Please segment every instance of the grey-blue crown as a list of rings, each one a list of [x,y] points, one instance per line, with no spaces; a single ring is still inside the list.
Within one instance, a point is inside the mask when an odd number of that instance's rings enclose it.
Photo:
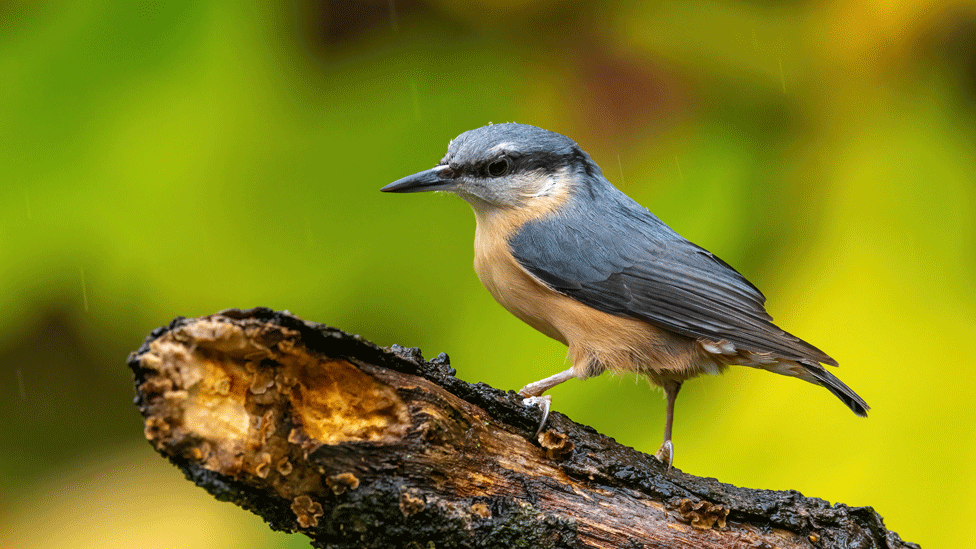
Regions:
[[[440,164],[463,169],[489,162],[501,154],[495,147],[504,143],[508,144],[506,155],[519,164],[520,169],[557,168],[573,162],[592,163],[588,155],[572,140],[560,134],[530,125],[514,123],[504,123],[485,126],[462,133],[451,142]]]

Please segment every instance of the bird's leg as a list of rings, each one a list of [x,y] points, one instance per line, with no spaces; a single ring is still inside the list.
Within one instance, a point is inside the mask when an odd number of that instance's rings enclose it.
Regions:
[[[572,367],[564,371],[549,377],[526,385],[518,393],[524,397],[537,397],[546,391],[574,377],[574,371]]]
[[[676,398],[682,384],[682,382],[678,381],[669,380],[664,382],[663,386],[665,393],[667,402],[665,427],[664,434],[664,441],[654,456],[661,461],[668,464],[668,469],[672,467],[674,451],[672,440],[672,432],[674,409]]]
[[[522,404],[539,407],[542,411],[542,418],[534,436],[537,437],[542,431],[547,421],[551,405],[551,396],[541,394],[549,389],[574,377],[573,367],[549,377],[526,385],[518,393],[525,398]]]

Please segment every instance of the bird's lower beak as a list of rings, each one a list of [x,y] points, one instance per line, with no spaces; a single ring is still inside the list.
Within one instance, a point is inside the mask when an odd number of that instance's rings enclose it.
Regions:
[[[454,187],[456,183],[452,171],[448,165],[442,165],[402,178],[380,189],[383,192],[406,193],[448,190]]]

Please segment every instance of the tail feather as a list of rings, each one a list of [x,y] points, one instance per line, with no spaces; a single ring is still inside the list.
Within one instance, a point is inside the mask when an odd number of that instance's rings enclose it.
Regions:
[[[821,385],[827,389],[842,401],[858,416],[867,417],[867,412],[870,408],[864,400],[838,378],[818,364],[815,365],[800,363],[807,372]]]

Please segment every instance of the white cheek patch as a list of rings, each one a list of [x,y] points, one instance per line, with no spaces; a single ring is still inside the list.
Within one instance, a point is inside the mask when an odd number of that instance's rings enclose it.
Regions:
[[[540,173],[536,178],[537,182],[537,186],[536,190],[528,195],[534,198],[552,195],[564,189],[567,184],[566,179],[566,170],[561,170],[552,174]]]
[[[547,196],[552,193],[557,189],[558,189],[561,182],[556,176],[547,176],[540,188],[529,196],[536,197]]]

